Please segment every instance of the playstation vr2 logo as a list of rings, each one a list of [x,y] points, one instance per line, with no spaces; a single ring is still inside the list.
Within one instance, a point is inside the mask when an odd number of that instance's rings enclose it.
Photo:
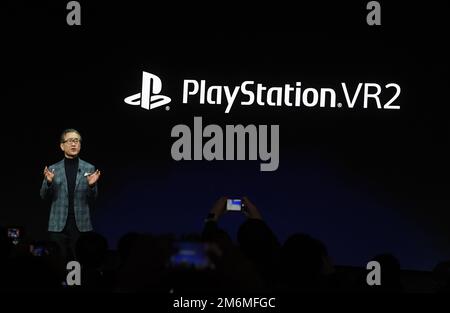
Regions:
[[[194,100],[197,104],[225,105],[225,113],[229,113],[234,105],[239,104],[243,106],[255,105],[263,107],[265,106],[275,108],[289,107],[294,108],[310,108],[338,110],[343,107],[352,110],[360,108],[365,109],[373,108],[381,110],[400,110],[400,105],[394,103],[400,95],[401,91],[400,85],[392,82],[382,85],[372,82],[358,82],[356,88],[342,81],[337,88],[305,86],[302,82],[295,82],[295,85],[287,84],[280,86],[268,86],[263,83],[252,81],[245,81],[236,86],[209,85],[206,80],[184,79],[183,84],[183,94],[182,103],[187,104]],[[144,71],[142,75],[142,88],[141,92],[125,98],[125,103],[132,105],[138,105],[147,110],[157,108],[170,103],[171,99],[163,95],[159,95],[162,89],[162,82],[158,76]],[[166,110],[171,109],[166,105]]]
[[[171,102],[171,99],[167,96],[163,95],[159,95],[162,89],[162,83],[161,79],[157,76],[153,74],[143,71],[142,76],[142,85],[141,92],[130,96],[124,99],[124,102],[130,105],[140,106],[144,109],[148,110],[157,108],[165,105]]]

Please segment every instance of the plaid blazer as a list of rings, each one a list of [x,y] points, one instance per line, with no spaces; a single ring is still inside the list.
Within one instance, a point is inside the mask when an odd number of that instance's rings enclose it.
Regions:
[[[68,214],[68,190],[65,170],[64,159],[48,167],[50,171],[54,170],[55,175],[51,185],[48,186],[45,176],[41,187],[40,194],[41,198],[51,200],[51,207],[49,219],[48,231],[60,232],[64,229]],[[93,231],[90,213],[90,207],[93,201],[97,196],[97,183],[93,188],[89,187],[85,174],[95,172],[95,167],[89,163],[79,159],[79,163],[74,194],[74,210],[76,223],[80,232]]]

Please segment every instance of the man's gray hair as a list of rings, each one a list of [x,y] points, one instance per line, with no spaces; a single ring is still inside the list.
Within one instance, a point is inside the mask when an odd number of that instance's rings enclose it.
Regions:
[[[70,129],[65,129],[62,133],[60,138],[60,142],[63,143],[65,142],[65,136],[68,132],[69,133],[73,132],[78,134],[80,138],[80,142],[82,139],[80,132],[75,129],[69,128]]]

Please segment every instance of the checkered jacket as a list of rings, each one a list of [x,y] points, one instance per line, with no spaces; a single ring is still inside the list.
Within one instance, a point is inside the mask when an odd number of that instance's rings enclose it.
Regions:
[[[68,189],[64,163],[64,159],[48,167],[50,171],[54,170],[55,175],[52,183],[49,187],[44,176],[44,178],[40,192],[41,198],[51,200],[51,207],[49,219],[48,231],[60,232],[64,229],[68,214]],[[91,221],[90,210],[92,202],[97,196],[97,184],[91,188],[88,184],[86,174],[95,172],[95,167],[89,163],[79,159],[79,164],[76,181],[74,196],[74,210],[76,223],[79,231],[84,232],[93,230]]]

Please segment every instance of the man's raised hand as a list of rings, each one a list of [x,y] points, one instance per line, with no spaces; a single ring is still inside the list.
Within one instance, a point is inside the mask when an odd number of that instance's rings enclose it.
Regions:
[[[48,183],[51,184],[53,180],[55,174],[54,173],[54,169],[53,169],[50,171],[47,166],[46,166],[44,170],[44,175]]]
[[[98,180],[101,174],[101,172],[97,169],[95,172],[87,176],[87,179],[89,186],[93,186]]]

